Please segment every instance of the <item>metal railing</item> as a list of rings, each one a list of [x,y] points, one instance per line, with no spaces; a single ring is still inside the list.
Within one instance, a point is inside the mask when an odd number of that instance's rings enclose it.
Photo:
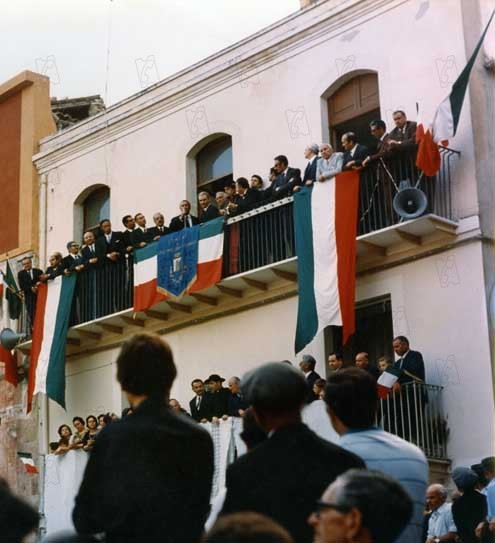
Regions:
[[[385,399],[380,400],[378,421],[384,430],[400,437],[420,447],[428,458],[441,459],[447,459],[447,446],[448,433],[447,422],[443,413],[441,400],[443,387],[414,382],[402,385],[400,391],[392,393]]]

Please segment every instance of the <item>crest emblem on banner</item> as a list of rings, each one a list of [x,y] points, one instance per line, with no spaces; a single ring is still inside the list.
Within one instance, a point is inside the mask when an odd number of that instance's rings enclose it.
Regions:
[[[197,272],[199,233],[199,226],[195,226],[191,228],[185,228],[176,233],[161,237],[158,242],[157,259],[157,266],[158,270],[157,279],[157,290],[162,293],[177,298],[183,296],[191,285],[196,280]]]

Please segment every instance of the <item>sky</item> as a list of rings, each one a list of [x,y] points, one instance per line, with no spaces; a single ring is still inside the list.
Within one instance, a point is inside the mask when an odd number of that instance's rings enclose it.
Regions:
[[[125,98],[248,36],[298,10],[300,6],[299,0],[25,0],[9,2],[3,0],[0,24],[3,52],[0,67],[0,83],[27,69],[48,75],[51,81],[51,97],[62,98],[100,94],[107,106]]]

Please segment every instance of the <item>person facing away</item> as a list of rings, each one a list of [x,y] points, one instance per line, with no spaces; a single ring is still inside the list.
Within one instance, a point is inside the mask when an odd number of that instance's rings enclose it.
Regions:
[[[178,417],[168,405],[170,390],[177,373],[170,347],[157,335],[137,334],[125,342],[117,358],[117,379],[133,410],[133,415],[111,423],[101,430],[94,444],[75,503],[73,514],[74,526],[79,534],[106,533],[106,543],[135,543],[158,541],[165,543],[190,543],[199,541],[208,510],[213,473],[213,445],[208,433],[187,417]]]
[[[222,514],[244,511],[251,511],[266,514],[286,528],[297,543],[310,543],[312,539],[311,527],[306,523],[314,503],[333,480],[340,474],[352,468],[361,468],[365,465],[358,456],[320,438],[301,422],[301,410],[306,401],[307,384],[302,373],[288,364],[274,362],[263,365],[242,377],[242,391],[252,410],[258,424],[270,436],[267,440],[259,444],[228,467],[226,477],[227,492]]]
[[[407,524],[413,511],[413,506],[410,498],[401,485],[394,479],[380,472],[359,470],[352,469],[337,478],[322,495],[308,521],[315,531],[313,543],[393,543]],[[415,539],[414,543],[419,543],[421,539]]]
[[[398,437],[383,430],[375,425],[378,406],[378,394],[375,380],[367,371],[357,368],[346,368],[333,373],[328,377],[325,395],[325,401],[332,426],[340,436],[339,445],[361,457],[364,461],[368,469],[380,471],[396,479],[404,488],[412,499],[414,506],[414,512],[407,527],[396,541],[402,543],[412,543],[420,541],[423,527],[423,514],[428,476],[428,465],[424,454],[418,447]]]

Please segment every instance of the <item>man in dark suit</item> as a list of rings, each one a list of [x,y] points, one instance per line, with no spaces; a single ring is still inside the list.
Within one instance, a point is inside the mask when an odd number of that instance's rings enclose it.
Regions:
[[[170,390],[177,373],[170,347],[158,336],[139,333],[125,342],[117,359],[117,379],[133,410],[133,415],[105,426],[99,433],[92,450],[75,503],[72,520],[79,534],[105,533],[107,543],[128,543],[159,541],[165,543],[190,543],[200,539],[208,511],[213,473],[213,445],[209,434],[188,417],[174,413],[168,405]]]
[[[140,248],[145,246],[153,240],[153,234],[146,227],[146,220],[145,216],[141,213],[137,213],[134,218],[135,219],[136,227],[132,232],[131,236],[131,240],[133,248]]]
[[[44,282],[55,279],[57,277],[63,274],[64,270],[62,262],[62,254],[59,252],[54,252],[49,258],[49,265],[44,273],[39,276],[39,281]]]
[[[62,260],[64,270],[64,274],[68,275],[74,271],[79,271],[83,269],[82,261],[82,257],[79,252],[80,247],[78,243],[74,241],[69,241],[66,245],[68,253]]]
[[[203,191],[198,194],[198,200],[200,207],[200,212],[199,217],[200,223],[204,223],[220,216],[219,210],[216,206],[211,203],[211,198],[209,193]]]
[[[152,237],[153,240],[157,241],[161,237],[170,233],[169,228],[164,225],[165,220],[163,214],[158,212],[153,215],[153,219],[156,226],[148,229],[148,231]]]
[[[78,276],[79,285],[80,317],[81,321],[91,320],[101,316],[101,305],[100,301],[101,285],[100,278],[97,273],[102,264],[102,257],[97,255],[95,237],[92,231],[86,231],[83,236],[84,245],[81,250],[82,262],[84,273]]]
[[[406,147],[411,148],[416,144],[416,135],[417,123],[407,120],[405,112],[401,110],[393,111],[393,119],[396,126],[389,134],[390,138],[389,144],[395,149],[399,150]]]
[[[112,231],[111,222],[107,219],[105,219],[100,222],[101,235],[97,239],[95,245],[95,252],[101,263],[103,265],[115,263],[122,259],[125,251],[125,246],[124,246],[122,233],[118,232]]]
[[[234,202],[228,205],[230,215],[237,215],[245,212],[256,206],[261,201],[261,195],[260,191],[250,188],[248,180],[243,177],[241,177],[236,180],[236,194],[234,198]]]
[[[341,142],[344,149],[344,163],[343,170],[361,169],[363,160],[368,157],[370,154],[366,146],[358,144],[356,134],[352,132],[348,132],[342,135]]]
[[[279,362],[264,365],[248,373],[243,379],[242,391],[252,409],[259,425],[270,437],[255,447],[228,467],[226,478],[227,491],[222,514],[244,511],[251,511],[265,514],[284,526],[298,543],[312,543],[312,530],[306,522],[321,494],[337,476],[352,468],[364,468],[364,463],[360,458],[336,445],[321,439],[301,422],[301,409],[305,402],[307,390],[307,384],[302,374],[290,365]]]
[[[210,415],[212,419],[217,419],[227,416],[230,392],[228,389],[223,387],[223,382],[226,380],[217,374],[213,374],[208,377],[207,381],[209,385],[208,399],[210,403]]]
[[[265,190],[265,196],[274,199],[282,198],[290,195],[295,187],[301,185],[301,173],[299,169],[289,167],[287,157],[284,155],[279,155],[274,158],[274,167],[277,173],[277,176],[271,185]]]
[[[375,149],[371,151],[370,155],[363,160],[362,166],[367,166],[370,162],[374,162],[390,156],[392,152],[392,148],[390,144],[391,136],[387,133],[385,121],[380,120],[375,120],[370,123],[370,130],[371,134],[377,141]]]
[[[394,364],[394,368],[397,368],[401,370],[401,375],[398,381],[399,386],[405,384],[413,382],[420,382],[424,383],[425,379],[425,367],[423,358],[421,352],[410,350],[409,345],[409,340],[404,336],[397,336],[393,341],[393,346],[394,352],[400,357]]]
[[[306,382],[308,386],[307,403],[310,403],[319,397],[314,393],[313,388],[314,383],[319,379],[321,379],[320,375],[315,371],[316,361],[313,356],[307,354],[302,356],[302,360],[300,361],[299,366],[301,370],[304,374]]]
[[[314,182],[316,179],[316,172],[319,150],[319,144],[313,143],[305,148],[304,152],[304,156],[308,161],[304,173],[302,181],[303,185],[308,181]]]
[[[373,364],[369,363],[369,356],[367,352],[359,352],[355,358],[355,365],[359,368],[368,372],[373,378],[375,382],[378,380],[380,373],[378,368]]]
[[[125,229],[122,233],[122,237],[125,248],[127,253],[132,253],[133,248],[132,245],[132,238],[131,240],[132,233],[135,228],[135,219],[130,215],[126,215],[122,218],[122,222],[125,228]]]
[[[191,387],[195,395],[189,402],[191,417],[197,422],[207,422],[211,417],[210,410],[209,395],[206,393],[203,381],[200,379],[194,379],[191,384]]]
[[[22,260],[23,269],[18,272],[18,285],[23,294],[25,304],[29,320],[29,325],[32,327],[34,320],[37,294],[36,293],[36,285],[39,281],[40,277],[43,273],[41,269],[35,268],[32,267],[32,257],[24,257]]]
[[[173,218],[170,223],[169,227],[172,232],[174,232],[197,225],[199,222],[198,218],[190,214],[191,208],[191,203],[187,200],[181,200],[180,206],[181,214]]]
[[[229,379],[228,383],[228,387],[230,392],[228,399],[228,415],[234,417],[239,417],[243,416],[245,411],[247,410],[249,406],[242,394],[241,387],[241,381],[238,377],[234,376]]]

